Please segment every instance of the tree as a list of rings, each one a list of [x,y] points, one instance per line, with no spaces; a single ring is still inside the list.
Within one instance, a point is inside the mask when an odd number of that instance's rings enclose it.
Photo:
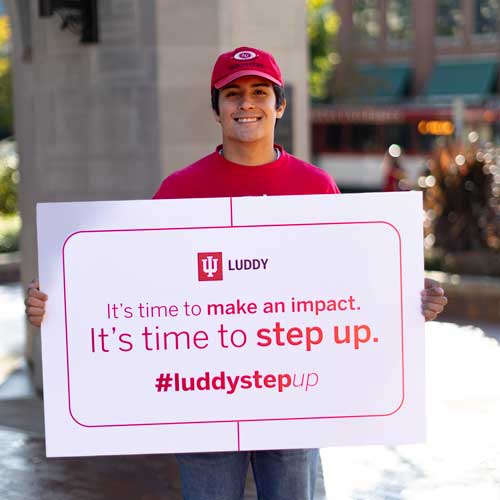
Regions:
[[[327,83],[333,72],[334,67],[338,62],[338,56],[335,48],[336,42],[336,38],[340,25],[340,18],[334,9],[333,0],[307,0],[307,32],[309,40],[309,53],[310,57],[309,80],[309,91],[312,98],[321,100],[327,97]]]
[[[7,16],[0,16],[0,104],[0,136],[12,135],[13,125],[12,90],[12,76],[10,59],[7,54],[11,36],[10,24]]]

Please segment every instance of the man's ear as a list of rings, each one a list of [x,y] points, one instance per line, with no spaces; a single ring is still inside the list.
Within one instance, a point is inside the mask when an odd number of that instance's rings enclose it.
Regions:
[[[216,111],[212,109],[213,114],[215,121],[219,123],[221,122],[220,115],[219,115],[215,112]]]
[[[285,111],[287,102],[286,103],[286,99],[284,97],[283,101],[277,110],[277,118],[280,119],[281,119]]]

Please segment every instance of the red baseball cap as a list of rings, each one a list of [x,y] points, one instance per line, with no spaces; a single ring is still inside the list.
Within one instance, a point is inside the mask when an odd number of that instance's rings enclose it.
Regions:
[[[269,53],[255,48],[247,47],[239,47],[232,51],[221,54],[215,63],[212,74],[211,83],[211,88],[219,89],[225,86],[234,80],[243,76],[261,76],[282,87],[284,86],[280,69],[274,57]]]

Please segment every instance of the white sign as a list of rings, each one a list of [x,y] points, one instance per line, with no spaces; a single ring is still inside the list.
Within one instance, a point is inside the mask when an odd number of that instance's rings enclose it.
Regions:
[[[424,342],[420,300],[423,276],[421,197],[418,193],[297,196],[118,202],[38,204],[38,239],[41,288],[50,295],[42,335],[47,456],[53,456],[299,448],[343,444],[420,442],[424,437]]]

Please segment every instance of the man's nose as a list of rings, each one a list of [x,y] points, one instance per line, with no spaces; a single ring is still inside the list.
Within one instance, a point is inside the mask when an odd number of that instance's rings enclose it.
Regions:
[[[243,110],[247,109],[251,109],[255,106],[251,98],[251,96],[247,95],[242,95],[240,99],[239,106],[240,109]]]

